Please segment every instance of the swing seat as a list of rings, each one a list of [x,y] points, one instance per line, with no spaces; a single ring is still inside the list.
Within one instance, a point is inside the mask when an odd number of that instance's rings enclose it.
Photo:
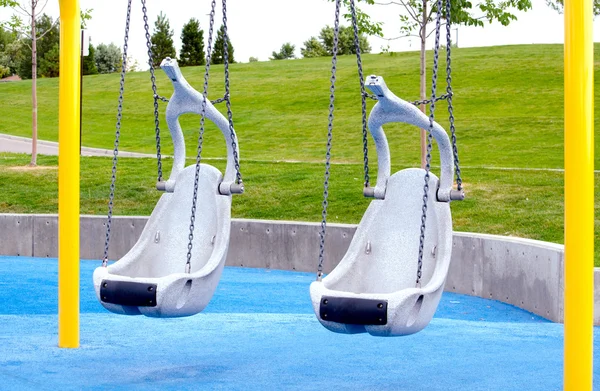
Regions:
[[[230,233],[230,217],[231,197],[221,195],[217,191],[223,175],[211,165],[202,164],[200,170],[195,228],[190,273],[185,272],[190,217],[195,174],[195,166],[189,166],[178,175],[175,192],[163,194],[151,215],[137,243],[124,257],[110,266],[97,268],[94,273],[94,284],[99,299],[104,307],[115,313],[131,315],[142,314],[155,317],[189,316],[202,311],[210,300],[219,281],[227,253]]]
[[[185,144],[178,116],[187,113],[201,114],[203,96],[193,89],[182,76],[176,61],[167,58],[160,65],[174,85],[174,93],[167,106],[166,119],[174,143],[174,156],[173,167],[168,181],[161,186],[165,191],[153,211],[138,241],[125,256],[110,266],[96,268],[93,277],[96,294],[102,305],[111,312],[129,315],[144,315],[152,317],[178,317],[194,315],[204,309],[214,294],[224,266],[228,250],[231,218],[231,194],[236,188],[235,180],[236,176],[233,153],[235,132],[229,126],[228,120],[207,100],[205,104],[205,116],[216,124],[223,134],[227,143],[228,158],[225,176],[212,165],[200,164],[197,190],[196,217],[194,226],[190,270],[186,270],[192,202],[194,192],[196,165],[185,167]],[[236,192],[244,191],[238,184]]]
[[[425,171],[421,169],[406,169],[396,173],[389,178],[385,199],[372,201],[362,219],[347,252],[337,267],[321,281],[312,282],[310,289],[314,310],[322,324],[329,330],[344,333],[357,333],[366,332],[378,336],[405,335],[419,332],[429,323],[435,312],[441,296],[450,261],[452,246],[452,227],[449,203],[436,201],[437,178],[431,173],[421,284],[418,288],[416,283],[423,190],[423,178]]]
[[[429,129],[429,119],[413,105],[398,98],[387,88],[381,77],[371,76],[367,79],[367,87],[378,96],[378,100],[369,117],[369,129],[374,139],[378,155],[378,174],[377,185],[373,190],[374,197],[362,218],[347,252],[335,269],[325,277],[312,283],[309,289],[314,311],[321,324],[331,331],[350,334],[367,332],[376,336],[397,336],[413,334],[425,328],[433,317],[442,294],[451,259],[452,245],[452,223],[449,202],[451,195],[453,167],[452,151],[447,133],[435,122],[432,133],[440,148],[442,171],[441,179],[430,173],[428,195],[426,225],[420,284],[417,284],[418,259],[423,201],[425,170],[414,168],[404,169],[390,176],[390,160],[389,149],[382,125],[389,122],[403,122]]]

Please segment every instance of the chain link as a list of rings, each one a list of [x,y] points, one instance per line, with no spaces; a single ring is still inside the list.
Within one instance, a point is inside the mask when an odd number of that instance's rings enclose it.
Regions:
[[[354,34],[354,42],[357,60],[358,73],[359,77],[361,93],[362,123],[363,145],[364,175],[364,187],[370,187],[368,150],[367,115],[367,106],[366,102],[367,94],[365,87],[360,45],[358,27],[357,14],[354,0],[350,0],[350,4]]]
[[[132,0],[128,0],[126,22],[122,61],[122,67],[120,77],[120,87],[118,103],[116,128],[112,164],[112,170],[107,220],[104,249],[103,266],[107,267],[113,210],[116,181],[116,177],[118,157],[118,151],[122,117],[126,70],[129,34],[130,25]]]
[[[154,106],[155,133],[157,156],[157,180],[158,182],[162,181],[162,167],[161,144],[160,133],[159,110],[158,99],[168,103],[168,99],[161,97],[157,94],[157,90],[153,57],[152,49],[151,36],[150,36],[148,20],[146,4],[146,0],[141,0],[142,6],[144,24],[149,68],[153,94]]]
[[[452,137],[453,150],[457,187],[458,191],[462,191],[462,181],[459,160],[455,124],[455,120],[453,112],[453,106],[452,97],[453,95],[451,81],[452,83],[451,70],[451,21],[451,5],[450,0],[446,0],[446,24],[447,54],[446,58],[447,64],[447,83],[448,107],[450,128]]]
[[[417,276],[416,283],[419,287],[421,282],[424,250],[425,234],[426,228],[427,208],[429,186],[430,170],[431,166],[432,134],[434,124],[437,83],[439,55],[441,20],[441,13],[438,11],[436,22],[436,28],[434,52],[434,59],[432,75],[432,90],[429,119],[430,125],[427,130],[428,138],[425,172],[423,191],[423,201],[421,221]],[[442,0],[437,0],[437,9],[442,10]]]
[[[239,155],[238,157],[236,136],[234,131],[230,95],[229,68],[229,59],[228,55],[229,53],[228,42],[227,15],[226,0],[222,0],[223,14],[224,48],[224,61],[225,83],[225,94],[224,99],[226,103],[229,125],[230,134],[233,152],[234,162],[234,166],[236,170],[236,183],[242,186],[242,177],[240,172]]]
[[[336,4],[334,30],[333,53],[332,59],[330,95],[328,123],[328,134],[326,152],[325,172],[324,181],[322,220],[321,224],[320,239],[319,262],[317,270],[317,280],[321,280],[323,273],[324,254],[327,217],[328,195],[330,172],[331,149],[332,145],[333,128],[335,93],[336,72],[337,62],[338,43],[339,33],[339,22],[340,6],[341,0],[336,0]]]
[[[208,85],[210,66],[211,62],[212,42],[214,26],[214,20],[216,4],[216,0],[212,0],[211,6],[209,32],[207,47],[206,64],[204,78],[203,98],[201,108],[200,130],[199,133],[195,171],[194,190],[193,195],[188,240],[189,238],[185,272],[190,273],[191,271],[191,260],[193,244],[194,233],[199,179],[203,141],[205,126],[206,110],[208,91]]]

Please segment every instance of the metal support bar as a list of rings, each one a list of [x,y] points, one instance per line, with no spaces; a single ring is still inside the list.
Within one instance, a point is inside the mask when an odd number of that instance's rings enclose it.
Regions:
[[[59,230],[58,301],[58,346],[64,348],[79,348],[79,215],[80,193],[79,126],[80,62],[80,7],[79,0],[60,0],[60,69],[59,92]]]
[[[565,273],[564,312],[565,316],[564,337],[564,390],[591,391],[593,386],[593,329],[594,235],[594,135],[593,131],[594,117],[593,105],[594,99],[593,24],[593,8],[591,0],[566,0],[565,5],[565,78],[564,82],[565,94],[565,127],[564,131],[565,147]]]

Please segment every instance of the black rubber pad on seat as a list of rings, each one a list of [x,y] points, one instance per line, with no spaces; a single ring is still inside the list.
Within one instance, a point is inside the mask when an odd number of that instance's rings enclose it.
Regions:
[[[362,325],[383,325],[387,324],[387,301],[380,300],[342,297],[322,296],[320,306],[320,315],[321,319],[338,323]]]
[[[144,283],[129,281],[119,281],[103,280],[101,285],[100,294],[102,302],[127,306],[149,307],[153,307],[157,306],[156,297],[157,284]]]

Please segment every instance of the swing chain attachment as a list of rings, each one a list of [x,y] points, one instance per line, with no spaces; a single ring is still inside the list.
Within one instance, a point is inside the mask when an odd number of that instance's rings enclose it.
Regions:
[[[120,136],[121,125],[125,84],[126,67],[122,66],[120,77],[120,86],[117,113],[117,117],[113,155],[110,191],[108,207],[108,213],[106,225],[106,229],[103,260],[102,264],[103,268],[107,266],[109,249],[114,200],[118,157],[118,152]],[[125,65],[127,62],[127,58],[131,11],[132,0],[128,0],[126,22],[122,60]]]
[[[340,6],[341,0],[336,0],[336,5],[334,29],[333,51],[332,59],[330,95],[328,123],[328,134],[326,150],[325,173],[324,182],[322,218],[320,234],[319,262],[317,270],[317,281],[321,281],[323,276],[324,253],[327,218],[328,196],[330,172],[330,166],[333,128],[335,93],[336,72],[339,34],[339,22]]]
[[[165,102],[169,100],[158,95],[157,90],[154,64],[152,50],[152,44],[149,29],[146,0],[141,0],[142,6],[144,24],[149,68],[153,94],[154,106],[155,137],[156,141],[157,161],[157,189],[163,181],[162,165],[161,144],[160,132],[159,109],[158,101],[161,100]]]
[[[229,126],[232,147],[234,160],[234,166],[236,170],[236,180],[234,185],[233,183],[231,192],[240,194],[244,191],[242,176],[240,170],[239,158],[237,148],[236,135],[234,131],[232,110],[231,108],[230,91],[229,68],[229,40],[227,22],[227,0],[222,0],[223,16],[222,20],[223,24],[223,55],[225,79],[225,93],[223,98],[226,104]]]
[[[196,210],[201,162],[201,158],[205,125],[208,88],[208,82],[210,69],[212,45],[212,41],[214,29],[214,20],[216,4],[216,0],[212,0],[211,5],[208,40],[207,45],[207,50],[203,90],[200,119],[200,129],[198,139],[198,143],[195,170],[194,188],[191,211],[187,249],[185,271],[187,274],[191,273],[191,261],[195,226]]]

